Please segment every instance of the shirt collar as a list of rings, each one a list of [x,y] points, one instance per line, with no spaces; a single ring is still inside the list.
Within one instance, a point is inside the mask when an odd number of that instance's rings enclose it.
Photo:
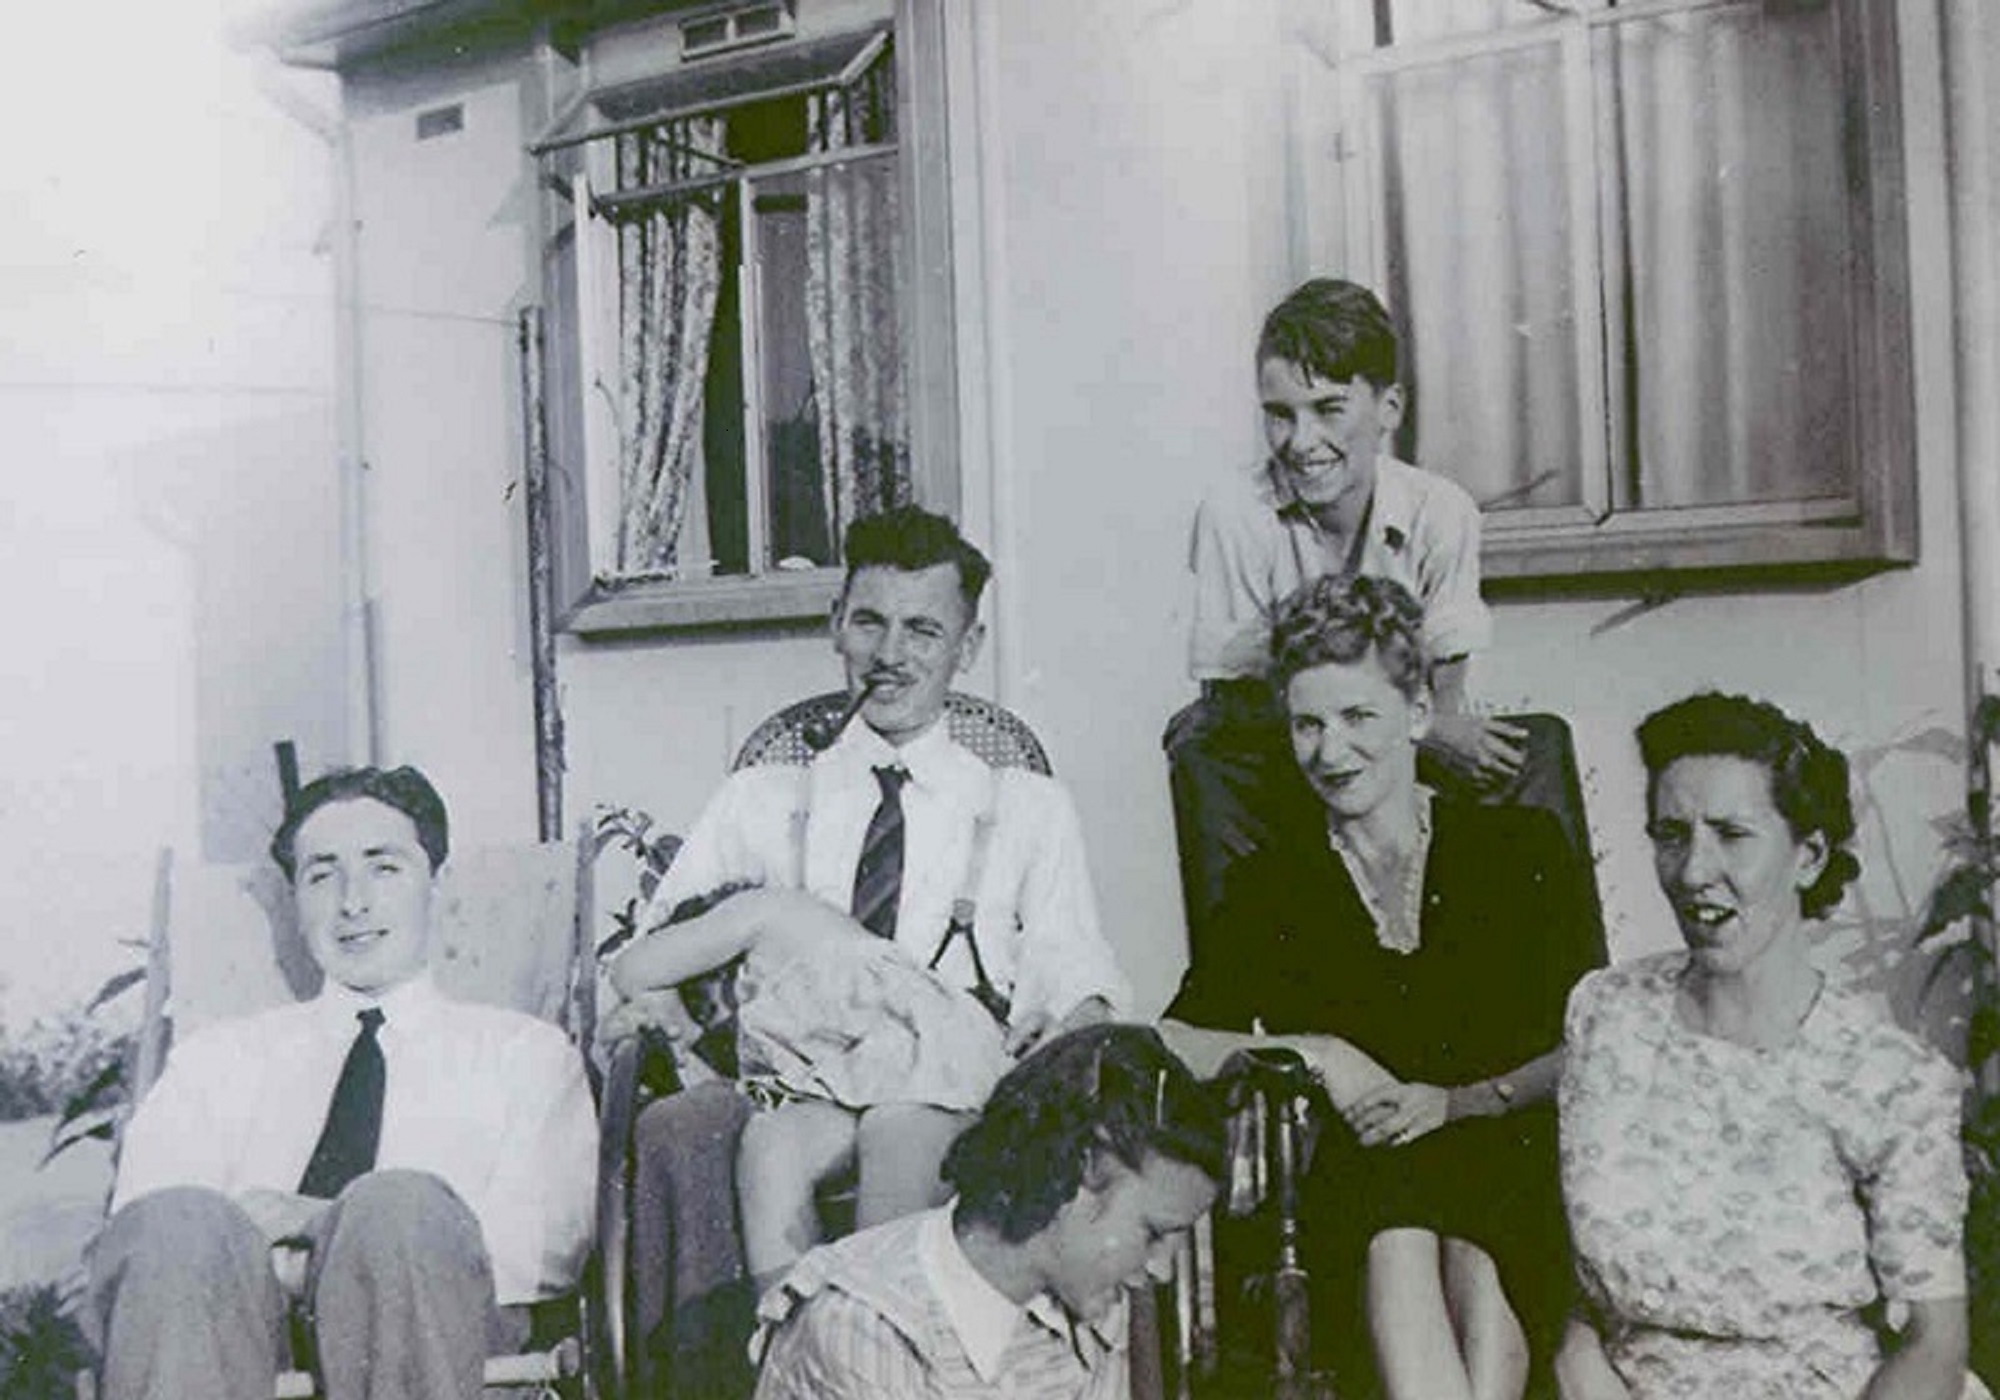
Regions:
[[[1397,469],[1401,464],[1385,454],[1377,458],[1374,489],[1368,517],[1368,533],[1392,554],[1400,554],[1408,544],[1416,501],[1408,479]],[[1263,479],[1273,507],[1282,518],[1317,529],[1318,523],[1311,510],[1297,495],[1275,460],[1267,459],[1263,468]]]
[[[329,1022],[338,1021],[344,1030],[350,1028],[356,1015],[366,1007],[381,1007],[385,1029],[390,1026],[406,1027],[425,1018],[442,998],[431,972],[426,970],[380,995],[365,995],[328,977],[317,999]]]
[[[976,1271],[951,1229],[956,1200],[932,1212],[921,1224],[918,1237],[919,1261],[976,1373],[989,1385],[997,1384],[1006,1351],[1024,1318],[1064,1339],[1086,1370],[1094,1368],[1102,1355],[1125,1347],[1129,1333],[1129,1300],[1122,1295],[1105,1319],[1093,1324],[1077,1320],[1049,1292],[1041,1291],[1022,1304],[1015,1304]]]
[[[901,766],[919,786],[935,788],[947,783],[954,767],[955,745],[951,739],[947,720],[941,715],[927,730],[903,745],[893,745],[864,723],[851,724],[828,753],[835,761],[857,773],[883,766]]]
[[[997,1385],[1002,1361],[1015,1333],[1029,1309],[1010,1300],[976,1270],[958,1242],[952,1228],[952,1208],[948,1206],[933,1211],[921,1224],[918,1241],[920,1262],[975,1372],[989,1385]]]

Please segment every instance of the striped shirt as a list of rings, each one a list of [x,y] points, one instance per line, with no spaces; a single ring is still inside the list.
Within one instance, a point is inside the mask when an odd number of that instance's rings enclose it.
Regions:
[[[1124,1305],[1099,1325],[1076,1322],[1047,1294],[1016,1305],[975,1271],[953,1236],[949,1206],[882,1225],[810,1252],[761,1304],[752,1356],[763,1356],[756,1400],[1089,1400],[1123,1400],[1130,1394]]]

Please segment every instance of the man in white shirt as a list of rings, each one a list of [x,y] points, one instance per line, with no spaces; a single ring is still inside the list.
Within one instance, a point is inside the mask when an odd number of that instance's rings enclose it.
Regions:
[[[656,891],[642,928],[659,927],[681,901],[738,880],[803,888],[864,921],[952,981],[979,990],[1004,1014],[1008,1049],[1021,1055],[1058,1030],[1108,1018],[1128,1005],[1129,987],[1100,928],[1075,809],[1065,789],[1048,777],[1017,769],[996,770],[952,740],[944,720],[950,683],[973,662],[984,635],[976,612],[991,566],[945,517],[906,506],[855,522],[846,536],[847,580],[832,616],[832,639],[859,707],[852,722],[808,767],[754,767],[731,775],[705,809]],[[734,1133],[741,1106],[714,1092],[666,1100],[647,1111],[639,1125],[642,1200],[670,1201],[678,1310],[716,1288],[742,1287],[729,1268],[689,1271],[688,1258],[725,1259],[735,1223],[709,1199],[719,1183],[715,1142]],[[887,1106],[863,1113],[856,1150],[864,1162],[923,1164],[924,1180],[862,1179],[858,1209],[864,1221],[889,1217],[881,1202],[936,1200],[935,1159],[944,1151],[871,1152],[870,1133],[908,1136],[931,1128]],[[799,1197],[809,1210],[811,1182],[840,1165],[794,1153],[762,1154],[745,1151],[763,1200]],[[876,907],[872,833],[889,805],[900,808],[899,880],[885,907]],[[977,904],[970,938],[952,935],[954,905],[970,894]],[[634,1237],[642,1251],[667,1231],[642,1229]],[[690,1339],[668,1337],[665,1350],[684,1353]],[[663,1272],[666,1260],[641,1262],[641,1273]],[[669,1191],[642,1178],[673,1177]],[[877,770],[899,770],[903,777],[885,781]]]
[[[111,1219],[91,1251],[91,1294],[102,1330],[100,1393],[106,1400],[201,1395],[267,1400],[285,1351],[287,1302],[301,1306],[328,1400],[475,1400],[487,1354],[526,1338],[526,1305],[572,1287],[588,1250],[594,1206],[597,1122],[580,1055],[557,1028],[520,1012],[447,1000],[428,972],[438,871],[449,849],[445,806],[427,778],[407,768],[339,770],[302,789],[271,844],[274,858],[291,880],[301,934],[326,983],[316,998],[201,1030],[175,1048],[164,1075],[136,1109],[123,1139]]]

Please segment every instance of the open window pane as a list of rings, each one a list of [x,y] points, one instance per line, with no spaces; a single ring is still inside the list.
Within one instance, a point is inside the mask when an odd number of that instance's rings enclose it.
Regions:
[[[1569,129],[1558,44],[1537,43],[1373,73],[1365,85],[1376,143],[1385,294],[1404,340],[1404,378],[1413,399],[1401,450],[1420,464],[1455,479],[1490,511],[1579,506],[1586,500],[1573,245],[1578,233],[1569,214]]]
[[[618,227],[618,414],[621,515],[618,553],[606,581],[756,576],[834,566],[846,523],[912,497],[903,323],[907,288],[891,50],[878,37],[835,86],[731,100],[725,106],[615,135],[616,172],[597,208]]]
[[[806,180],[802,174],[758,182],[755,187],[756,255],[761,306],[758,354],[762,370],[761,414],[763,419],[770,565],[780,568],[799,568],[835,562],[828,483],[820,439],[806,290],[810,257]]]
[[[1347,58],[1374,48],[1403,47],[1462,36],[1485,34],[1522,26],[1548,23],[1553,11],[1531,0],[1333,0],[1332,7],[1340,56]],[[1565,0],[1565,5],[1574,9],[1576,0]]]
[[[1607,152],[1605,206],[1614,258],[1611,343],[1626,439],[1614,447],[1621,507],[1725,506],[1853,495],[1855,487],[1854,377],[1850,348],[1852,247],[1838,11],[1835,7],[1759,5],[1618,22],[1595,35],[1592,68]]]

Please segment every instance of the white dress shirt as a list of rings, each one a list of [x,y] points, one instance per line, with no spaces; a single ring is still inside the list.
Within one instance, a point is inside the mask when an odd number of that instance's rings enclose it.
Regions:
[[[1195,519],[1189,564],[1196,577],[1190,669],[1197,680],[1260,676],[1267,673],[1270,630],[1278,603],[1306,581],[1346,570],[1347,555],[1296,502],[1290,489],[1268,460],[1250,474],[1231,477],[1205,497]],[[1493,625],[1480,591],[1480,513],[1472,499],[1452,481],[1385,456],[1378,458],[1373,501],[1356,563],[1360,573],[1392,579],[1406,587],[1425,610],[1424,642],[1434,663],[1474,654],[1489,645]]]
[[[424,1171],[446,1182],[478,1218],[501,1305],[532,1301],[573,1287],[589,1248],[594,1217],[598,1126],[580,1055],[557,1028],[524,1013],[446,999],[426,973],[375,1001],[330,982],[317,998],[203,1028],[174,1048],[165,1072],[135,1111],[123,1138],[113,1209],[154,1190],[180,1185],[205,1186],[232,1196],[258,1188],[294,1193],[320,1135],[336,1083],[365,1006],[380,1005],[385,1017],[378,1036],[387,1073],[377,1167]]]
[[[863,838],[882,795],[873,768],[899,763],[912,775],[901,792],[906,839],[896,941],[927,965],[943,939],[970,862],[974,822],[989,809],[997,819],[978,893],[976,932],[984,966],[995,986],[1012,997],[1012,1020],[1041,1011],[1058,1020],[1087,997],[1101,996],[1119,1013],[1129,1005],[1130,990],[1099,925],[1078,819],[1067,791],[1052,779],[1022,769],[995,769],[951,740],[941,722],[899,748],[858,722],[807,768],[784,765],[754,767],[732,774],[706,807],[654,894],[642,928],[657,927],[680,901],[733,881],[803,888],[839,909],[849,909]],[[938,969],[949,981],[970,988],[975,978],[963,939],[955,941]]]

